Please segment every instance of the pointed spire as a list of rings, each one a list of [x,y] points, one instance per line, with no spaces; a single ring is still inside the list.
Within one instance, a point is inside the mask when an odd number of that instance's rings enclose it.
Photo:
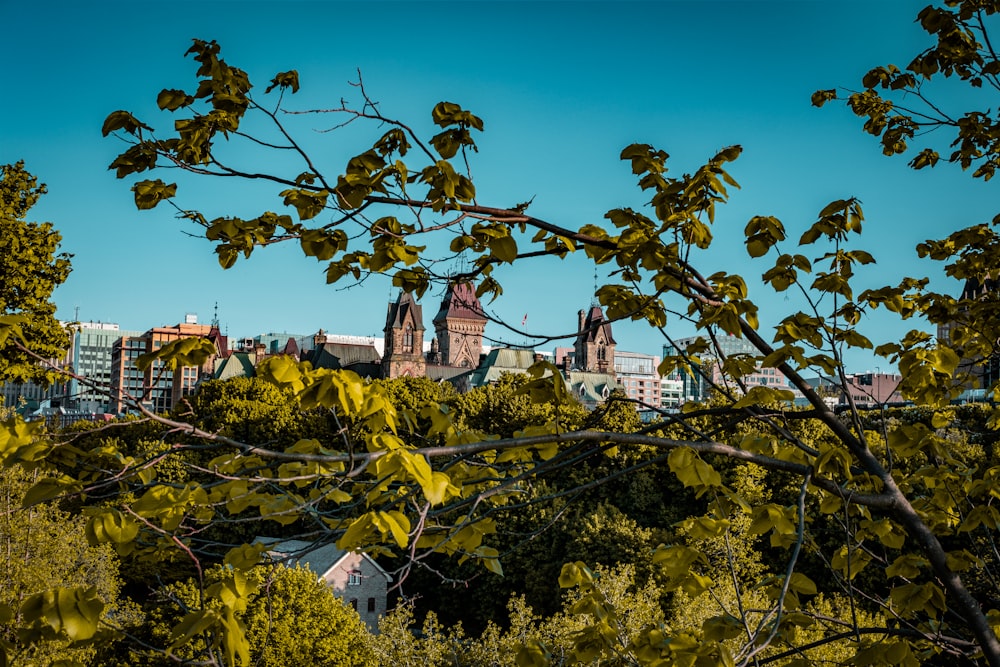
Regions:
[[[598,270],[595,264],[594,275],[594,289],[591,304],[592,307],[600,305],[597,297],[598,287]]]

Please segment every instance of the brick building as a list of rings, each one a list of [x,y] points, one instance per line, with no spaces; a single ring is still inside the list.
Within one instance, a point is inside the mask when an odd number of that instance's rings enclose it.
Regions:
[[[216,325],[200,325],[192,315],[185,322],[171,326],[151,328],[139,336],[123,336],[112,345],[111,366],[111,410],[115,413],[126,412],[130,401],[140,400],[147,408],[155,412],[165,412],[170,410],[185,396],[193,393],[201,380],[213,377],[216,359],[227,354],[228,341]],[[136,359],[141,355],[153,352],[174,341],[191,337],[205,337],[216,344],[216,355],[208,359],[201,367],[184,367],[170,370],[159,359],[143,372],[135,366]]]

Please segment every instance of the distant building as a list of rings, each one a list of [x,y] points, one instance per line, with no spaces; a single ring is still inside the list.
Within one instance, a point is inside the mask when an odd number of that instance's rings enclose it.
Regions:
[[[616,351],[614,353],[614,372],[617,382],[623,389],[628,397],[648,408],[657,409],[661,404],[661,382],[657,369],[659,362],[659,357],[638,352]]]
[[[389,304],[385,328],[385,347],[382,362],[382,376],[388,378],[407,376],[422,377],[426,374],[426,361],[423,351],[424,328],[421,307],[410,292],[401,291],[396,301]]]
[[[845,408],[850,405],[849,399],[858,409],[871,409],[882,406],[900,406],[906,404],[898,390],[902,377],[898,374],[873,372],[846,375],[846,385],[842,386],[839,381],[829,378],[819,378],[806,380],[832,409]]]
[[[112,395],[112,412],[119,413],[126,411],[130,402],[138,401],[154,412],[165,412],[171,410],[183,397],[193,393],[201,380],[211,378],[214,373],[216,358],[226,356],[228,349],[228,338],[221,333],[216,325],[203,325],[190,321],[194,318],[190,315],[187,322],[171,326],[151,328],[139,336],[122,337],[113,344],[111,385]],[[183,367],[171,370],[159,360],[155,360],[151,366],[142,372],[134,365],[139,356],[153,352],[174,341],[191,337],[205,337],[216,344],[216,354],[199,367]]]
[[[0,394],[3,400],[3,406],[13,408],[20,411],[26,409],[36,409],[45,401],[50,400],[52,394],[62,391],[57,386],[44,387],[40,384],[33,382],[25,383],[5,383],[0,386]]]
[[[638,353],[616,353],[616,344],[611,331],[611,324],[597,305],[588,310],[581,310],[578,314],[579,329],[574,348],[557,347],[551,358],[534,350],[503,348],[497,348],[490,351],[476,370],[470,374],[470,387],[478,387],[495,382],[505,373],[527,374],[528,367],[547,358],[560,370],[569,390],[580,403],[590,410],[603,403],[614,390],[623,388],[616,373],[619,357],[623,368],[635,379],[635,397],[639,396],[639,378],[642,379],[642,396],[658,404],[659,400],[658,390],[652,384],[647,387],[647,380],[655,375],[656,358]]]
[[[686,368],[682,365],[667,375],[666,379],[682,383],[682,402],[694,401],[698,402],[707,400],[716,386],[734,393],[740,393],[739,385],[723,374],[720,355],[727,359],[738,355],[759,356],[760,352],[748,341],[741,337],[723,335],[716,337],[719,350],[711,348],[697,354],[701,363]],[[762,367],[758,362],[752,371],[741,378],[742,383],[748,388],[756,386],[764,386],[791,389],[786,377],[776,368]],[[674,345],[664,345],[662,354],[665,358],[682,354],[690,345],[708,340],[699,336],[676,340]]]
[[[45,409],[69,411],[75,414],[103,414],[110,410],[111,361],[113,343],[123,336],[138,335],[137,331],[121,330],[117,323],[89,322],[63,322],[68,331],[70,344],[63,359],[51,360],[56,366],[79,377],[66,377],[61,381],[47,387],[34,383],[16,384],[4,384],[0,390],[3,396],[5,405],[16,407],[23,404],[32,410],[41,408]]]
[[[473,286],[468,283],[454,283],[449,285],[438,312],[433,319],[436,336],[436,351],[432,343],[432,351],[434,358],[428,359],[428,363],[441,366],[471,370],[479,365],[483,352],[483,336],[487,320]]]
[[[383,339],[352,336],[333,336],[320,331],[310,340],[301,339],[294,341],[300,348],[300,358],[311,363],[313,367],[351,370],[366,378],[425,377],[440,381],[452,381],[459,387],[468,388],[468,375],[479,366],[484,354],[483,336],[487,320],[473,286],[465,283],[453,283],[448,286],[433,321],[435,334],[429,342],[424,341],[426,331],[423,319],[423,308],[411,293],[401,291],[395,300],[388,304]]]
[[[603,311],[599,306],[594,305],[588,310],[580,310],[578,314],[578,334],[574,346],[574,369],[584,371],[602,373],[613,373],[616,343],[612,335],[611,322],[605,318]]]
[[[986,358],[964,357],[960,362],[955,375],[963,374],[968,377],[964,385],[966,396],[975,396],[982,399],[985,395],[985,390],[1000,379],[1000,355],[994,354]],[[965,301],[972,301],[985,299],[989,297],[1000,298],[1000,281],[991,278],[987,278],[982,281],[967,279],[959,299]],[[951,321],[937,326],[937,338],[939,342],[948,345],[952,344],[952,332],[962,325],[962,321]]]
[[[310,362],[314,368],[324,368],[336,370],[351,370],[362,377],[377,378],[383,375],[382,357],[371,339],[349,340],[356,337],[336,336],[329,336],[321,329],[313,338],[311,350],[302,354],[302,360]]]
[[[260,360],[256,354],[248,352],[232,352],[227,356],[218,358],[212,375],[212,379],[223,380],[238,378],[248,378],[256,376],[256,365]]]
[[[114,343],[124,336],[136,336],[139,332],[130,330],[121,330],[118,324],[108,323],[83,322],[71,326],[71,346],[68,352],[66,362],[76,375],[85,376],[86,382],[73,378],[67,382],[65,399],[62,406],[83,412],[102,413],[110,412],[111,404],[110,394],[112,371],[112,354]]]
[[[263,345],[266,354],[272,355],[283,354],[290,340],[297,346],[297,340],[307,337],[303,334],[285,333],[276,333],[273,332],[254,336],[252,340],[257,344]]]
[[[607,373],[571,370],[565,373],[565,379],[571,392],[584,407],[590,410],[594,409],[608,399],[613,391],[621,388],[613,373]]]
[[[470,374],[470,387],[480,387],[495,383],[505,374],[527,374],[528,368],[545,357],[541,354],[529,349],[493,348],[485,357],[481,364]]]
[[[557,346],[553,352],[553,363],[560,368],[568,369],[574,367],[575,352],[573,347],[563,346]]]
[[[678,409],[684,401],[684,382],[673,374],[660,378],[660,405],[661,409],[672,410]]]
[[[871,408],[883,405],[904,405],[904,400],[898,390],[902,378],[901,374],[877,373],[868,372],[857,374],[850,374],[846,376],[848,383],[846,389],[857,407]]]
[[[331,544],[319,546],[311,542],[296,540],[277,541],[266,538],[257,538],[256,542],[266,544],[272,561],[289,565],[297,564],[310,570],[331,589],[333,593],[355,609],[371,631],[377,634],[379,618],[385,615],[387,606],[387,592],[391,577],[375,560],[365,553],[344,551]]]

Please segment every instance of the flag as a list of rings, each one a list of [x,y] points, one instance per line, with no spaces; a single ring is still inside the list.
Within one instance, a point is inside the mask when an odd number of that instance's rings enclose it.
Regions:
[[[527,319],[528,315],[526,314],[525,314],[522,320],[522,326],[525,326],[526,324]]]

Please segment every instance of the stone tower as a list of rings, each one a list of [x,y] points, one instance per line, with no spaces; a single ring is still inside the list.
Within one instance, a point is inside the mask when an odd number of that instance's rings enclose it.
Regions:
[[[589,312],[581,309],[578,314],[578,334],[574,345],[575,359],[575,365],[578,369],[591,372],[608,373],[614,373],[614,354],[616,342],[613,338],[611,328],[611,322],[605,318],[603,312],[600,307],[595,305],[590,308]]]
[[[482,338],[487,320],[473,286],[469,283],[450,283],[440,307],[433,321],[437,342],[439,361],[441,365],[474,369],[478,367],[483,347]]]
[[[389,303],[386,324],[384,329],[385,343],[382,361],[383,376],[387,378],[404,376],[423,377],[426,371],[426,364],[423,352],[424,327],[422,321],[422,310],[409,292],[402,291],[395,303]]]

